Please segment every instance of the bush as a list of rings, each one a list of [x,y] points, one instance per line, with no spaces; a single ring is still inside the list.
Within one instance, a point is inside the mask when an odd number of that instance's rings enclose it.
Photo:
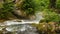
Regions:
[[[57,0],[56,4],[56,8],[60,9],[60,0]]]
[[[60,18],[59,14],[55,13],[54,11],[49,9],[45,9],[43,12],[43,17],[44,17],[43,21],[48,22],[52,22],[50,21],[55,22],[60,22]]]
[[[13,2],[9,2],[9,3],[5,0],[5,3],[4,1],[3,6],[0,11],[0,19],[7,19],[8,17],[9,15],[10,17],[12,10],[13,12],[14,7],[14,3]]]
[[[41,10],[40,11],[45,9],[48,8],[50,3],[49,0],[34,0],[38,8],[37,10]]]
[[[49,0],[26,0],[22,2],[24,3],[23,4],[21,8],[23,10],[28,14],[26,15],[31,14],[36,14],[34,13],[40,10],[43,10],[44,8],[48,8],[49,4]]]
[[[25,0],[23,3],[22,8],[26,13],[27,15],[30,14],[34,14],[35,12],[36,3],[32,0]]]

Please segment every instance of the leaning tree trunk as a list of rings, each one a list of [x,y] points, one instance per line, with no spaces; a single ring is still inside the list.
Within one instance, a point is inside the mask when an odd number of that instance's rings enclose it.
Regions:
[[[56,0],[50,0],[50,8],[55,8],[56,6]]]

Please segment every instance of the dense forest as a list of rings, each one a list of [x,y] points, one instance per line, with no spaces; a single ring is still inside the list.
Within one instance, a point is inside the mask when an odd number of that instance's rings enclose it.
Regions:
[[[20,20],[23,19],[27,19],[32,20],[36,19],[36,13],[43,13],[39,15],[42,15],[43,18],[39,21],[39,24],[32,23],[32,26],[36,27],[39,33],[40,34],[58,34],[59,33],[60,34],[59,31],[60,33],[60,0],[0,0],[0,22],[7,21],[7,20],[20,19]],[[39,17],[39,19],[40,19],[40,18]]]

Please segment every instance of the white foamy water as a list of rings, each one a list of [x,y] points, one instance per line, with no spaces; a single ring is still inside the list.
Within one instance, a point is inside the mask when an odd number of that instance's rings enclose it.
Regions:
[[[41,14],[43,13],[36,13],[36,19],[34,20],[23,20],[23,23],[32,23],[39,24],[39,21],[44,18],[42,16]]]
[[[16,24],[27,24],[25,23],[33,24],[31,23],[39,24],[39,21],[43,18],[41,14],[39,13],[36,14],[36,19],[34,20],[24,20],[26,19],[19,20],[15,19],[17,20],[10,20],[3,22],[7,25],[11,25]],[[22,22],[17,22],[20,21]]]
[[[33,24],[31,23],[39,24],[39,21],[43,18],[41,14],[42,13],[37,13],[36,15],[36,19],[34,20],[27,20],[23,19],[21,20],[17,19],[5,21],[4,24],[5,26],[9,26],[5,29],[8,31],[18,31],[18,30],[22,31],[26,30],[27,27],[30,27],[31,29],[31,27],[27,25],[26,27],[24,24]],[[23,26],[21,26],[22,23]],[[20,24],[20,25],[19,26],[19,24]],[[2,26],[3,26],[3,25],[2,24]],[[21,29],[20,30],[20,28],[21,28]]]

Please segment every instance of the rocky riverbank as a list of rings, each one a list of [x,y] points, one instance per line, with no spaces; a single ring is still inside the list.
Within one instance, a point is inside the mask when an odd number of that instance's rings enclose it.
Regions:
[[[24,22],[24,23],[20,20],[15,21],[17,20],[8,20],[10,21],[6,21],[2,23],[0,23],[0,34],[60,34],[60,27],[59,23],[53,22],[45,23],[45,22],[37,24],[28,23]]]
[[[26,23],[22,23],[22,21],[20,20],[15,21],[17,20],[8,20],[10,21],[6,21],[2,23],[0,23],[0,34],[38,34],[36,27],[31,26],[31,24]]]

